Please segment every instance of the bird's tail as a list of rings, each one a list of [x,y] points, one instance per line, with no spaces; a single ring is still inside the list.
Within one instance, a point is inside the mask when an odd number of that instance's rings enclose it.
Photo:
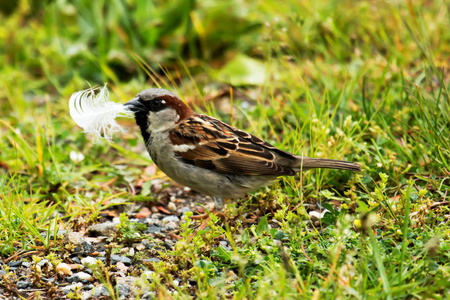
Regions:
[[[298,171],[304,171],[309,170],[314,168],[318,168],[337,169],[353,171],[361,171],[360,164],[346,161],[334,160],[330,159],[314,158],[304,157],[298,156],[297,164],[293,167]]]

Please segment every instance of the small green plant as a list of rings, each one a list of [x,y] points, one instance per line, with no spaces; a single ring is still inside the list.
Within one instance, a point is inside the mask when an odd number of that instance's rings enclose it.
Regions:
[[[69,299],[75,300],[79,300],[83,299],[82,291],[82,287],[80,286],[75,286],[73,291],[71,291],[65,296]]]
[[[142,223],[138,223],[129,221],[126,213],[121,213],[119,218],[121,222],[116,226],[119,230],[117,234],[116,235],[116,239],[121,242],[123,242],[129,244],[136,241],[140,240],[142,238],[141,233],[143,231],[147,229],[146,225]]]

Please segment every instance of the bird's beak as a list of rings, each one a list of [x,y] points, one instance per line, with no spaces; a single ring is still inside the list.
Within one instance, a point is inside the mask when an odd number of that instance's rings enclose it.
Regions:
[[[127,107],[126,108],[134,113],[145,111],[145,106],[139,98],[135,98],[123,104]]]

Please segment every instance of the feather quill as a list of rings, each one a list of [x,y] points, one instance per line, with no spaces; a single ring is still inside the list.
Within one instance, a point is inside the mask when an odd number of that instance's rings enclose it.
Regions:
[[[104,138],[111,143],[112,133],[117,132],[124,132],[124,130],[115,120],[118,116],[133,117],[133,112],[129,111],[126,107],[121,104],[110,101],[109,96],[109,92],[105,83],[104,87],[96,88],[92,88],[74,93],[70,98],[69,103],[69,108],[71,117],[76,123],[85,130],[83,131],[94,135],[94,140],[98,138]]]

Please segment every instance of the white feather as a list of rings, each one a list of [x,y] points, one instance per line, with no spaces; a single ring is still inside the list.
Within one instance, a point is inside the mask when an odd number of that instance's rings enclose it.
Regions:
[[[173,145],[173,150],[177,152],[186,152],[190,150],[194,149],[197,147],[194,145],[182,144],[180,145]]]
[[[72,118],[79,126],[83,128],[86,133],[91,133],[97,138],[103,138],[111,142],[112,132],[124,132],[123,128],[114,119],[119,116],[133,117],[133,112],[129,111],[126,107],[121,104],[110,101],[109,96],[109,92],[106,85],[102,88],[92,88],[74,93],[70,98],[69,103],[70,114]],[[97,95],[95,93],[98,89],[99,91]]]

